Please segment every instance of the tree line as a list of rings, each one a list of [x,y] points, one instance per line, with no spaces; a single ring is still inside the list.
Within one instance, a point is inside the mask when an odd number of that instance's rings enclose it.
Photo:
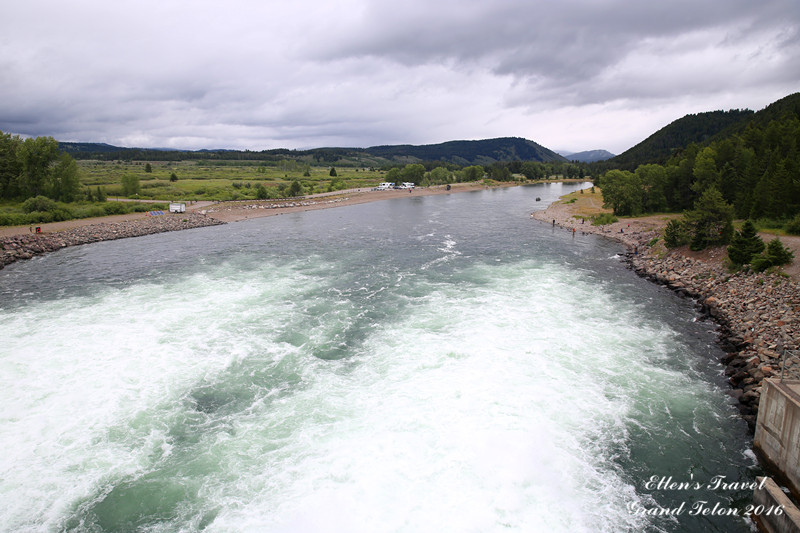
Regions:
[[[793,110],[767,123],[752,121],[737,133],[703,146],[693,143],[673,155],[664,165],[654,164],[639,165],[634,171],[616,169],[607,171],[596,182],[602,189],[605,205],[619,215],[636,215],[661,212],[686,212],[684,219],[668,228],[668,236],[681,243],[688,240],[696,250],[713,243],[728,243],[733,233],[730,224],[719,222],[697,224],[702,211],[712,211],[725,220],[741,219],[768,220],[777,226],[789,226],[800,211],[800,159],[797,154],[800,141],[800,110]]]
[[[59,151],[58,142],[51,137],[40,137],[23,139],[18,136],[0,132],[0,198],[25,200],[32,197],[41,196],[64,202],[72,202],[79,198],[82,194],[77,165],[72,157]]]

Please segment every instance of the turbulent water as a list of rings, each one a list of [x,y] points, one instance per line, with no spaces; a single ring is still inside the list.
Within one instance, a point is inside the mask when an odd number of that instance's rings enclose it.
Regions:
[[[749,531],[743,512],[752,491],[742,487],[708,487],[716,475],[734,483],[752,483],[755,469],[745,429],[726,393],[711,323],[699,321],[692,304],[634,276],[618,259],[619,244],[533,221],[528,214],[578,186],[553,184],[430,197],[414,197],[71,248],[0,270],[1,531],[416,532],[492,532]],[[702,503],[741,516],[702,515]]]

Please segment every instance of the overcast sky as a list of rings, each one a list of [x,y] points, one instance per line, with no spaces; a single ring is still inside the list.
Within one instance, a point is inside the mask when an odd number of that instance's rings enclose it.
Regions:
[[[0,8],[0,132],[138,147],[271,149],[333,146],[364,147],[382,144],[431,144],[450,140],[521,136],[555,150],[605,149],[619,154],[672,121],[690,113],[733,108],[761,109],[771,102],[800,90],[800,0],[475,0],[305,0],[279,1],[265,0],[28,0],[3,2]]]

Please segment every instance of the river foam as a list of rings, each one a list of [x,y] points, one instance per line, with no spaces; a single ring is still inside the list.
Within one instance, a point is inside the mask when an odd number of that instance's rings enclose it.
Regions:
[[[702,523],[678,523],[630,513],[631,506],[671,505],[682,497],[644,490],[641,481],[651,474],[701,472],[749,477],[743,437],[714,376],[718,369],[703,352],[714,337],[693,319],[692,308],[625,273],[609,256],[609,246],[591,239],[570,241],[551,231],[521,235],[513,245],[496,238],[525,230],[523,216],[509,228],[473,228],[457,217],[465,207],[446,198],[391,206],[392,221],[414,220],[406,238],[394,228],[384,236],[374,227],[316,238],[305,232],[308,217],[212,229],[226,246],[189,265],[158,264],[132,278],[96,272],[98,280],[57,298],[40,295],[0,310],[2,430],[2,527],[9,531],[507,531],[711,531]],[[333,228],[376,215],[363,207],[340,214],[318,212],[316,222]],[[306,242],[297,250],[276,247],[292,235]],[[434,223],[417,222],[433,208],[442,211]],[[284,236],[257,237],[275,226]],[[497,210],[489,209],[485,219],[497,221]],[[20,265],[9,275],[18,282]],[[483,202],[468,204],[474,214]],[[732,530],[727,521],[715,530]]]

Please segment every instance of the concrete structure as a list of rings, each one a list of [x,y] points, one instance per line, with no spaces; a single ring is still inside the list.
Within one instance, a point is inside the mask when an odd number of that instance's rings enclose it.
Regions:
[[[763,489],[754,491],[752,517],[761,532],[770,533],[800,533],[800,512],[772,479],[768,478],[764,484]],[[762,478],[756,478],[760,484]]]
[[[762,380],[762,389],[753,447],[760,460],[770,470],[774,471],[776,479],[787,486],[796,500],[800,501],[800,380],[781,380],[774,378]]]

